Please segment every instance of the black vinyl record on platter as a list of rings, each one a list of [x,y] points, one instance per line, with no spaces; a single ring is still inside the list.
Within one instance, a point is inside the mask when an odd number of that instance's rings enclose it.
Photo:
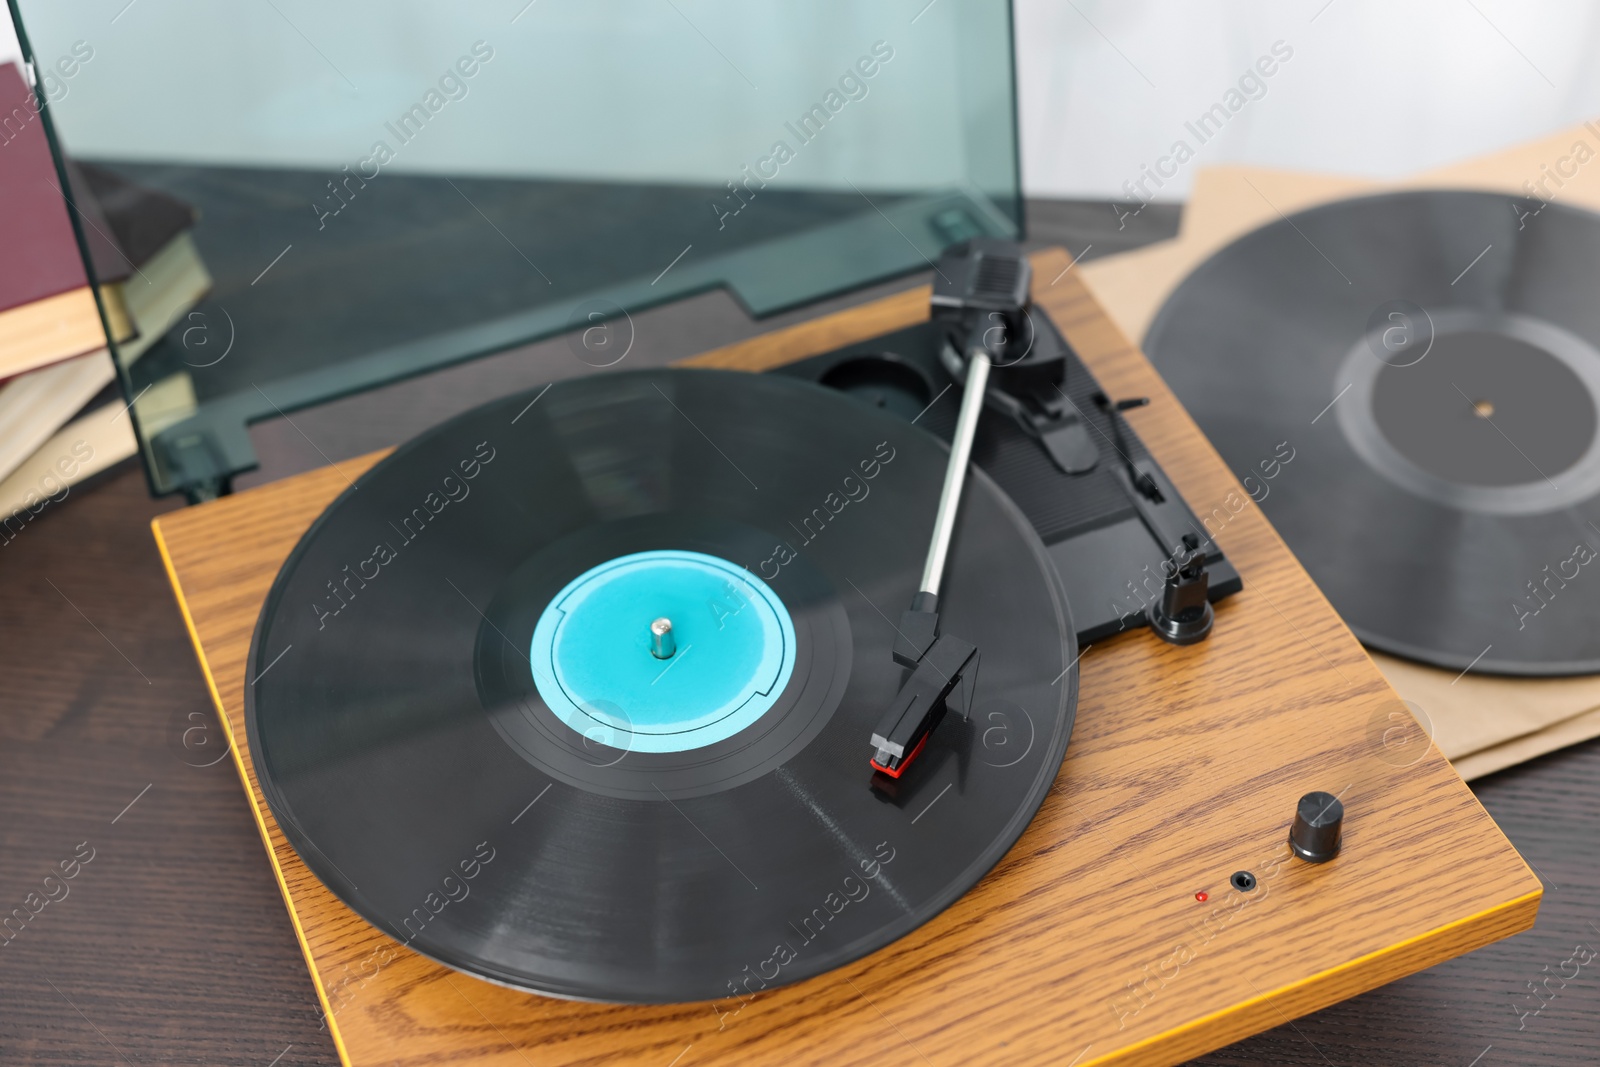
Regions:
[[[1548,675],[1600,672],[1600,299],[1600,215],[1534,199],[1471,191],[1418,191],[1337,202],[1264,226],[1221,250],[1186,279],[1163,306],[1146,336],[1146,352],[1352,629],[1374,648],[1458,671]]]
[[[265,795],[284,832],[311,870],[352,909],[397,940],[454,968],[518,988],[564,997],[638,1003],[740,998],[837,967],[902,937],[959,898],[1011,848],[1041,804],[1064,759],[1076,698],[1074,628],[1042,543],[1011,502],[979,471],[968,482],[940,602],[943,630],[976,642],[982,655],[971,721],[948,714],[898,782],[873,774],[869,737],[903,678],[891,655],[893,624],[917,588],[948,451],[929,434],[820,386],[774,377],[711,371],[643,371],[572,380],[487,405],[420,436],[368,471],[314,523],[286,562],[262,610],[250,656],[246,705],[252,758]],[[651,629],[657,617],[671,617],[666,639]]]

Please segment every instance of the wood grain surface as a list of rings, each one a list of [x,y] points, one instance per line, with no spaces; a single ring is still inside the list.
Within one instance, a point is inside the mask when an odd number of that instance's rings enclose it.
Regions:
[[[1400,758],[1384,738],[1403,706],[1147,364],[1102,314],[1057,252],[1036,257],[1036,294],[1111,394],[1152,398],[1133,418],[1137,429],[1244,575],[1245,591],[1222,605],[1211,641],[1183,649],[1140,632],[1121,636],[1085,652],[1078,726],[1056,787],[1024,837],[988,878],[939,918],[857,964],[746,1002],[643,1008],[568,1003],[517,993],[451,972],[394,944],[337,902],[302,866],[259,799],[243,738],[244,663],[256,614],[280,562],[318,511],[376,456],[164,516],[155,525],[263,833],[340,1046],[350,1063],[701,1062],[857,1064],[918,1057],[930,1063],[1175,1063],[1521,930],[1533,923],[1542,887],[1438,752]],[[759,369],[926,317],[925,289],[703,356],[697,364]],[[1317,788],[1339,793],[1347,805],[1345,853],[1326,866],[1286,860],[1283,841],[1296,797]],[[1229,888],[1228,875],[1253,869],[1262,884],[1250,895]]]

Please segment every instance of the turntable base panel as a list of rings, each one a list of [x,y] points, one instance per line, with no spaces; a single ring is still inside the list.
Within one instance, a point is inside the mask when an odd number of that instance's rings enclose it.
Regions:
[[[1140,353],[1093,301],[1060,249],[1035,255],[1035,294],[1111,396],[1152,398],[1128,419],[1244,577],[1244,590],[1219,606],[1212,638],[1190,648],[1167,645],[1145,630],[1098,642],[1084,653],[1077,725],[1059,782],[1024,837],[987,879],[935,920],[875,955],[802,984],[712,1003],[641,1008],[568,1002],[523,994],[459,974],[401,947],[347,909],[310,874],[281,834],[259,791],[245,743],[243,696],[249,640],[268,587],[299,535],[375,454],[160,517],[153,526],[338,1048],[346,1064],[486,1064],[699,1063],[780,1064],[1175,1064],[1532,926],[1542,887],[1445,759],[1416,735],[1403,705]],[[703,355],[690,363],[759,371],[924,320],[929,292],[920,289]],[[1340,795],[1346,810],[1343,853],[1322,866],[1287,859],[1286,834],[1299,796],[1319,788]],[[1240,869],[1254,872],[1258,886],[1243,894],[1228,881]]]

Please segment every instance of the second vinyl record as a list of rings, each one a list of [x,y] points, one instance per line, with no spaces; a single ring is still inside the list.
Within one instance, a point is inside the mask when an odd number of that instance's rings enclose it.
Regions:
[[[1074,632],[1056,578],[1033,529],[981,473],[969,481],[941,602],[944,626],[983,650],[972,722],[948,716],[898,783],[871,772],[869,736],[901,681],[891,654],[895,620],[917,588],[947,452],[921,430],[822,387],[764,376],[660,370],[574,380],[489,405],[423,435],[368,472],[310,529],[285,565],[262,613],[251,655],[247,709],[252,759],[275,817],[313,873],[366,920],[416,951],[486,979],[546,994],[611,1001],[664,1002],[740,997],[823,972],[891,943],[950,906],[1010,849],[1045,797],[1065,755],[1076,691]],[[653,644],[653,621],[670,617],[674,645]]]
[[[1600,672],[1600,307],[1593,288],[1600,271],[1600,215],[1489,192],[1403,192],[1333,203],[1275,222],[1239,239],[1196,269],[1167,300],[1144,344],[1153,362],[1355,633],[1370,646],[1453,670],[1548,675]],[[1226,543],[1226,523],[1244,498],[1196,506],[1208,529]]]

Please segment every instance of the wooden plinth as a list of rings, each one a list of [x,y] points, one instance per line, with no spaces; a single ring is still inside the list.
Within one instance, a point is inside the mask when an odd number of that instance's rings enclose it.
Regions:
[[[942,915],[893,945],[847,967],[749,1000],[645,1008],[579,1004],[517,993],[446,969],[396,944],[337,901],[301,864],[262,799],[245,742],[243,694],[251,629],[280,563],[312,520],[377,454],[160,517],[153,526],[338,1047],[347,1064],[759,1065],[1173,1064],[1532,926],[1542,887],[1447,762],[1416,735],[1403,705],[1146,361],[1093,302],[1060,250],[1035,256],[1035,293],[1110,395],[1152,398],[1130,416],[1139,433],[1244,576],[1245,590],[1220,606],[1212,638],[1188,649],[1166,645],[1142,630],[1094,645],[1084,653],[1078,721],[1066,763],[1038,817],[993,873]],[[704,355],[691,364],[759,370],[925,319],[925,288]],[[1344,853],[1320,867],[1287,858],[1285,838],[1297,797],[1316,788],[1339,794],[1347,807]],[[1245,894],[1228,883],[1234,871],[1252,870],[1261,884]]]

